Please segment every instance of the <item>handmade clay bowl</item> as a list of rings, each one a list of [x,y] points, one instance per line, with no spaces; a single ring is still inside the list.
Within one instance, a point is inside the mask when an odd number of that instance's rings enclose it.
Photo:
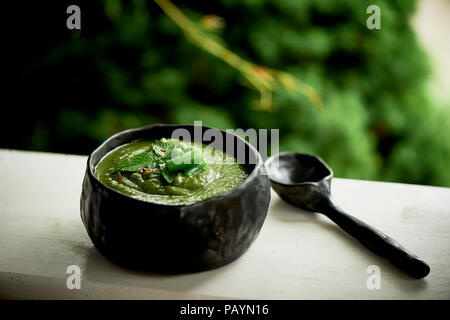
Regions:
[[[104,256],[116,263],[125,267],[161,273],[175,273],[194,272],[216,268],[232,262],[243,254],[255,240],[266,217],[270,200],[270,182],[264,171],[264,164],[261,156],[256,149],[239,137],[231,133],[209,128],[189,125],[184,126],[156,124],[140,128],[128,130],[116,134],[105,141],[89,156],[81,194],[81,218],[94,245]],[[235,152],[240,148],[246,152],[244,167],[249,177],[241,184],[227,193],[209,198],[192,204],[166,205],[137,199],[105,186],[94,175],[96,166],[106,154],[117,147],[138,139],[158,139],[171,136],[172,132],[179,128],[188,130],[195,142],[210,144],[202,138],[205,132],[220,133],[223,140],[223,146],[227,145],[226,140],[233,141]],[[195,136],[194,130],[202,134]],[[224,147],[223,151],[231,153]]]

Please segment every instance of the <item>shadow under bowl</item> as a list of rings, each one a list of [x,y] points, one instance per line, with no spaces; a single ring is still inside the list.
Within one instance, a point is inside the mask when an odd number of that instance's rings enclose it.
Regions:
[[[190,125],[176,125],[156,124],[140,128],[128,130],[116,134],[105,141],[89,156],[80,199],[82,220],[91,239],[96,247],[105,257],[122,266],[142,270],[161,273],[175,273],[194,272],[216,268],[232,262],[245,253],[257,237],[266,217],[270,200],[270,185],[268,177],[264,173],[264,163],[258,151],[238,136],[216,129]],[[231,151],[225,148],[221,150],[235,156],[238,150],[245,150],[245,162],[243,166],[248,174],[247,179],[228,193],[212,197],[193,204],[163,204],[137,199],[105,186],[94,175],[96,166],[107,153],[120,146],[139,139],[151,140],[171,137],[175,129],[187,129],[193,141],[207,144],[211,141],[203,141],[204,133],[223,140],[222,146],[233,146]]]

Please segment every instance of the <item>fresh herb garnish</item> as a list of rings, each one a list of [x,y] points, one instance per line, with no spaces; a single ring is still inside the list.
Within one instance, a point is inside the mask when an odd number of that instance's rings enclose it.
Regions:
[[[138,171],[144,168],[155,168],[158,160],[152,153],[144,152],[139,154],[135,155],[130,158],[125,159],[115,168],[114,173],[121,172],[133,172]]]
[[[199,172],[200,172],[202,168],[206,166],[206,163],[204,162],[200,163],[202,164],[195,165],[191,167],[189,167],[184,170],[184,174],[189,177],[193,176]]]
[[[182,142],[176,145],[173,143],[165,139],[161,139],[152,145],[152,149],[148,152],[144,152],[123,160],[115,169],[113,173],[128,172],[142,172],[146,169],[158,169],[163,177],[169,184],[173,182],[178,172],[182,172],[188,177],[192,176],[201,171],[201,170],[206,164],[203,160],[202,151],[194,147],[192,148],[188,147]]]
[[[172,183],[175,178],[177,174],[177,173],[168,169],[167,164],[166,166],[165,164],[160,166],[161,173],[164,178],[168,183]]]
[[[168,160],[167,163],[168,169],[171,171],[176,171],[183,170],[193,165],[197,165],[202,163],[203,161],[203,156],[201,150],[200,150],[196,148],[192,148],[190,151],[186,152],[181,155],[174,158]]]

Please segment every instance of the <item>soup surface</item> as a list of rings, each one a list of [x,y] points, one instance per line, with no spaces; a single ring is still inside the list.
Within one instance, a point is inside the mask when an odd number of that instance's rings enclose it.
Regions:
[[[235,158],[217,149],[212,150],[205,145],[194,143],[187,145],[179,140],[168,139],[152,140],[138,140],[119,147],[111,151],[101,160],[95,169],[95,175],[104,185],[136,198],[153,202],[167,204],[191,204],[211,197],[229,192],[244,181],[248,176],[242,165],[238,164]],[[191,159],[181,163],[176,159]]]

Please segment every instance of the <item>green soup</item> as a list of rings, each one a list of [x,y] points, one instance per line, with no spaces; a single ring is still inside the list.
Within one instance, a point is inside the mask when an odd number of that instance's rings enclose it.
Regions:
[[[166,204],[191,204],[211,197],[229,192],[244,181],[248,176],[242,165],[238,164],[235,158],[215,148],[212,152],[205,152],[206,145],[191,143],[188,148],[192,147],[202,151],[203,165],[198,167],[195,174],[191,176],[186,175],[186,172],[172,172],[172,179],[170,184],[159,169],[144,169],[132,171],[117,171],[118,166],[125,160],[140,154],[151,154],[153,146],[157,141],[139,140],[118,147],[110,152],[100,161],[95,170],[95,176],[105,185],[120,192],[142,200]],[[182,142],[178,140],[166,140],[176,146]]]

